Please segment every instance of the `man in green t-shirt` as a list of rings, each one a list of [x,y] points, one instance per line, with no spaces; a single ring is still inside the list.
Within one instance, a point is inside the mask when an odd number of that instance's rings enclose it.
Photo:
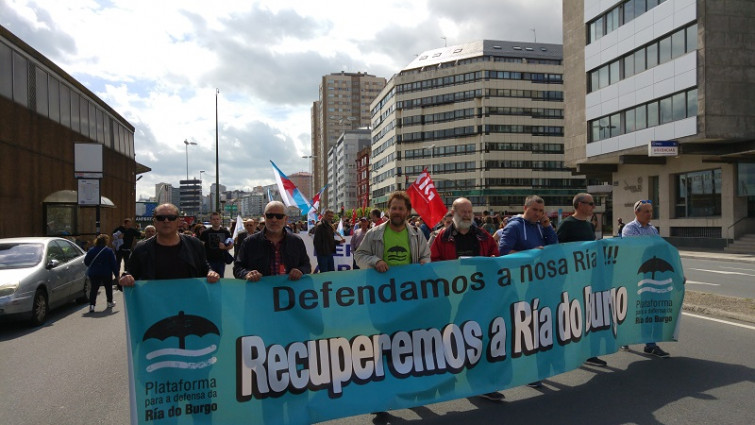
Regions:
[[[354,259],[360,268],[373,268],[379,272],[386,272],[389,267],[413,263],[418,263],[422,264],[430,262],[430,250],[424,235],[415,227],[406,225],[406,221],[411,211],[411,204],[409,196],[403,191],[398,191],[391,194],[388,201],[389,211],[389,220],[369,230],[354,254]]]

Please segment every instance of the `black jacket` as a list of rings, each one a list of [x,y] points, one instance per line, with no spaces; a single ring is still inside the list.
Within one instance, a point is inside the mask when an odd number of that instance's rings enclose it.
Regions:
[[[271,275],[270,267],[271,257],[274,253],[272,243],[265,238],[265,231],[263,230],[245,238],[241,245],[233,267],[234,276],[239,279],[246,279],[246,275],[253,270],[257,270],[264,276]],[[282,258],[287,274],[293,268],[297,268],[304,274],[311,274],[311,264],[303,240],[297,235],[284,231],[284,237],[281,242]]]
[[[331,224],[323,220],[316,226],[313,241],[315,255],[325,256],[334,254],[336,251],[335,232]]]
[[[131,274],[135,280],[146,280],[155,279],[155,248],[157,236],[138,242],[129,259],[126,269],[126,273]],[[181,241],[181,245],[179,256],[192,270],[194,277],[206,277],[210,270],[209,264],[207,261],[204,247],[201,241],[196,237],[179,234]]]

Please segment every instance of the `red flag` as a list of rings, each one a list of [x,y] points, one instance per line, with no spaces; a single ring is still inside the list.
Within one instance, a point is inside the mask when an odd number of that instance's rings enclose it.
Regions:
[[[353,229],[356,225],[358,221],[357,214],[357,207],[353,208],[352,219],[352,227]]]
[[[422,218],[427,225],[432,228],[442,220],[447,211],[447,208],[434,186],[432,179],[425,168],[413,184],[412,183],[406,191],[409,196],[413,207]]]

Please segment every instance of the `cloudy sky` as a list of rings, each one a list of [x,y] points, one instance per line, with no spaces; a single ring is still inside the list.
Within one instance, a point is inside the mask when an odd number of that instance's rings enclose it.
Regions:
[[[215,178],[215,88],[220,90],[218,97],[220,183],[231,189],[242,189],[274,182],[269,160],[273,160],[286,174],[308,170],[309,161],[300,157],[310,154],[310,107],[318,97],[318,85],[323,75],[335,72],[365,72],[388,79],[424,51],[480,39],[532,41],[561,44],[561,0],[412,0],[371,2],[356,0],[278,0],[269,1],[147,0],[0,0],[0,24],[35,48],[89,88],[135,126],[136,160],[152,169],[137,184],[137,198],[154,196],[154,183],[167,182],[178,186],[178,180],[186,177],[185,139],[198,145],[189,147],[189,176],[199,178],[199,170],[206,170],[203,176],[205,193]]]

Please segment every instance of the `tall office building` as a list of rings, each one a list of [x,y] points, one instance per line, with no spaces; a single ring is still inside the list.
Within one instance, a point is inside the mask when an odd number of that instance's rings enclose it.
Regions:
[[[357,202],[357,153],[370,145],[370,132],[367,128],[358,130],[346,130],[339,138],[334,146],[330,148],[328,158],[328,195],[326,203],[327,207],[334,210],[358,208],[362,204]]]
[[[595,0],[576,0],[563,3],[566,96],[569,106],[565,128],[566,160],[580,172],[607,182],[613,187],[614,218],[633,219],[633,205],[639,199],[653,202],[655,215],[653,222],[663,236],[680,245],[706,238],[706,246],[724,245],[727,241],[755,231],[755,159],[755,57],[752,53],[755,34],[749,27],[755,16],[755,1],[730,2],[707,0],[634,0],[614,2]]]
[[[372,126],[371,182],[372,204],[385,209],[388,195],[394,190],[405,189],[427,167],[436,187],[448,206],[457,197],[464,196],[471,200],[477,213],[487,210],[511,214],[522,211],[524,197],[536,193],[545,199],[547,211],[571,210],[572,195],[586,188],[585,178],[573,175],[563,164],[563,122],[564,118],[562,46],[553,44],[483,40],[424,52],[391,79],[371,106]]]
[[[197,179],[190,179],[188,180],[180,180],[180,202],[179,207],[183,214],[190,215],[197,215],[200,213],[201,201],[201,180]]]
[[[355,73],[340,72],[323,76],[319,88],[319,100],[313,103],[311,112],[312,128],[311,165],[313,172],[313,181],[310,193],[314,194],[328,182],[327,163],[328,152],[344,131],[370,126],[370,104],[386,84],[385,78],[359,72]],[[324,192],[322,202],[327,202],[327,193]]]
[[[173,196],[173,188],[171,184],[167,183],[159,183],[155,185],[155,199],[158,205],[161,205],[167,203],[171,203],[175,204]]]

